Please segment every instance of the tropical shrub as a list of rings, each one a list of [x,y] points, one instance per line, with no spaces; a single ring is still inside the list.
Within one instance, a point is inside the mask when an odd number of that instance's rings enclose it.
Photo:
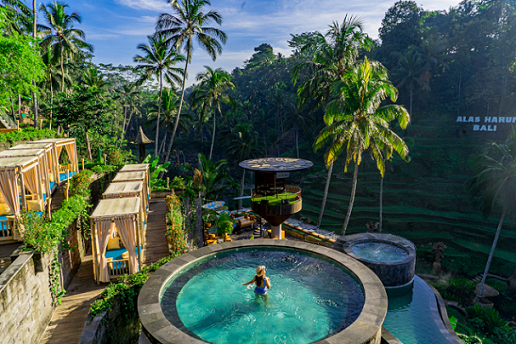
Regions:
[[[501,317],[499,313],[496,309],[491,309],[485,308],[479,305],[474,305],[476,306],[466,308],[467,315],[472,320],[468,321],[477,328],[485,333],[489,335],[494,334],[496,329],[504,327],[506,323]]]
[[[223,237],[226,233],[230,234],[233,229],[233,222],[231,217],[227,213],[223,212],[218,216],[217,225],[217,235],[221,237]]]
[[[78,195],[85,197],[90,197],[90,187],[91,181],[92,171],[88,170],[83,170],[73,176],[70,182],[70,186],[69,193],[71,197]]]
[[[171,251],[175,254],[181,254],[187,251],[188,249],[185,232],[183,228],[183,215],[181,209],[181,203],[179,199],[176,195],[171,195],[166,197],[167,213],[167,217],[169,224],[167,234],[169,242],[171,247]]]
[[[26,127],[21,131],[14,131],[6,133],[0,133],[0,142],[8,142],[12,143],[20,141],[34,141],[47,138],[55,138],[61,136],[56,133],[58,132],[48,129],[43,129],[41,130],[30,127]]]

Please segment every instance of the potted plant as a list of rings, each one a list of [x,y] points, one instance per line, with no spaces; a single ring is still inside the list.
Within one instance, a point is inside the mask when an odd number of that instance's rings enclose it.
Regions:
[[[233,229],[233,223],[232,219],[230,215],[224,212],[222,212],[219,216],[217,222],[217,228],[216,226],[217,231],[217,235],[222,238],[225,238],[226,233],[229,234]]]

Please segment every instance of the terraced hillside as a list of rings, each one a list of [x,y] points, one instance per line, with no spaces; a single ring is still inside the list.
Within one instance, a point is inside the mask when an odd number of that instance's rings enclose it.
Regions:
[[[401,235],[415,242],[418,246],[418,256],[431,258],[431,243],[442,240],[448,247],[445,251],[444,267],[466,275],[473,275],[482,272],[492,243],[498,222],[498,213],[494,213],[491,218],[485,219],[480,214],[476,200],[471,199],[466,192],[465,182],[473,174],[468,161],[470,155],[479,152],[488,136],[471,137],[458,132],[457,127],[447,130],[437,127],[420,125],[411,127],[407,132],[407,137],[412,137],[411,160],[408,164],[397,158],[389,166],[385,176],[383,202],[384,231]],[[380,174],[371,160],[366,156],[364,163],[360,166],[355,203],[347,233],[361,232],[366,230],[365,224],[370,221],[378,221],[379,209]],[[322,227],[340,233],[347,208],[351,191],[352,169],[345,174],[337,163],[332,179]],[[509,218],[504,225],[495,255],[491,272],[510,275],[516,266],[516,235],[514,219]],[[326,172],[321,170],[309,175],[303,185],[303,210],[298,216],[308,217],[316,221],[320,210],[326,177]],[[506,138],[506,133],[498,133],[500,142]]]

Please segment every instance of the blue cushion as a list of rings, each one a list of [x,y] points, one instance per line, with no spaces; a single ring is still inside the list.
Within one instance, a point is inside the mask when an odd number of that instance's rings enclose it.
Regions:
[[[125,248],[119,248],[121,249],[107,250],[106,253],[105,257],[108,258],[113,258],[113,260],[121,260],[123,259],[122,256],[123,253],[127,252],[127,249]],[[122,262],[119,264],[123,264],[120,266],[123,268],[125,265],[126,264]],[[138,253],[138,248],[136,248],[136,253]],[[143,250],[143,246],[139,247]]]

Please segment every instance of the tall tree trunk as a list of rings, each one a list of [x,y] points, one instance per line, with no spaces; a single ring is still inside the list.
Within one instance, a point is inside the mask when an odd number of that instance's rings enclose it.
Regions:
[[[412,109],[413,97],[413,92],[411,89],[409,93],[410,94],[410,98],[409,111],[409,115],[411,116],[411,120],[413,115],[412,113]]]
[[[52,78],[52,73],[50,70],[49,74],[50,82],[50,99],[51,103],[50,112],[49,125],[49,129],[52,129],[53,111],[53,93]]]
[[[299,159],[299,153],[298,138],[298,131],[296,127],[295,131],[295,135],[296,145],[297,158]]]
[[[210,160],[212,159],[212,155],[214,144],[215,137],[216,131],[216,117],[215,112],[214,110],[213,117],[213,127],[212,140],[210,150],[209,158]]]
[[[166,132],[165,135],[165,137],[163,138],[161,146],[159,152],[158,151],[159,156],[162,156],[165,149],[166,141],[168,134],[168,132]],[[163,171],[161,175],[162,176],[163,172],[164,173]],[[161,178],[163,177],[160,177],[160,179]]]
[[[327,199],[331,177],[333,168],[333,164],[332,162],[328,168],[328,171],[326,183],[322,203],[318,220],[317,227],[320,228],[322,221],[323,213],[324,215],[325,206]]]
[[[188,238],[188,243],[190,250],[192,250],[196,233],[193,233],[191,223],[191,200],[190,196],[187,196],[185,202],[186,202],[185,207],[185,214],[184,225],[188,227],[188,232],[187,230]]]
[[[63,55],[64,53],[62,50],[62,41],[60,41],[61,46],[60,59],[60,67],[62,75],[61,79],[61,92],[64,92],[64,75],[65,77],[64,70],[64,59]]]
[[[495,236],[487,262],[485,268],[483,276],[479,286],[478,292],[475,298],[475,302],[479,302],[478,301],[481,296],[482,295],[484,286],[494,253],[497,243],[502,227],[505,215],[506,215],[507,206],[505,203],[503,209],[502,213],[497,229]]]
[[[37,94],[34,90],[33,95],[34,116],[34,128],[38,129],[38,107]],[[34,41],[36,38],[36,33],[37,27],[36,23],[37,21],[36,4],[36,0],[33,0],[33,35]],[[32,81],[34,88],[36,88],[36,84],[35,80]],[[36,44],[34,44],[34,49],[36,52]]]
[[[352,185],[352,188],[350,200],[348,207],[346,216],[345,221],[342,228],[342,235],[344,236],[346,232],[349,222],[352,210],[355,197],[357,182],[358,168],[358,164],[359,163],[355,162],[355,167]]]
[[[461,71],[459,76],[458,93],[458,101],[457,116],[460,116],[460,103],[461,87],[462,71]]]
[[[160,89],[158,105],[157,125],[156,128],[155,147],[155,157],[159,157],[158,153],[159,145],[159,134],[160,114],[161,108],[162,88],[162,71],[160,68],[159,79],[160,85]]]
[[[21,118],[21,96],[22,95],[18,94],[18,118],[22,119]]]
[[[245,175],[245,169],[243,169],[243,171],[241,181],[240,197],[243,197],[244,193]],[[243,199],[239,199],[239,204],[238,209],[242,209],[243,207]]]
[[[380,187],[379,214],[379,232],[382,232],[383,214],[383,189],[384,177],[382,176],[381,178]]]
[[[184,73],[182,85],[182,88],[180,102],[179,107],[171,137],[171,143],[169,144],[173,145],[173,144],[178,126],[184,98],[185,88],[186,78],[188,65],[190,58],[190,52],[188,49]],[[164,162],[165,164],[168,160],[170,151],[169,151],[166,156]]]
[[[120,147],[122,146],[124,134],[124,130],[126,125],[127,113],[127,107],[128,106],[124,105],[124,118],[121,133],[120,143]]]
[[[86,131],[86,135],[85,135],[87,146],[88,151],[88,155],[90,162],[94,162],[93,161],[92,155],[90,142],[89,138],[88,131]]]
[[[202,248],[204,244],[203,239],[203,232],[202,211],[202,203],[201,192],[199,192],[196,201],[196,222],[195,226],[197,235],[197,242],[198,248]]]

